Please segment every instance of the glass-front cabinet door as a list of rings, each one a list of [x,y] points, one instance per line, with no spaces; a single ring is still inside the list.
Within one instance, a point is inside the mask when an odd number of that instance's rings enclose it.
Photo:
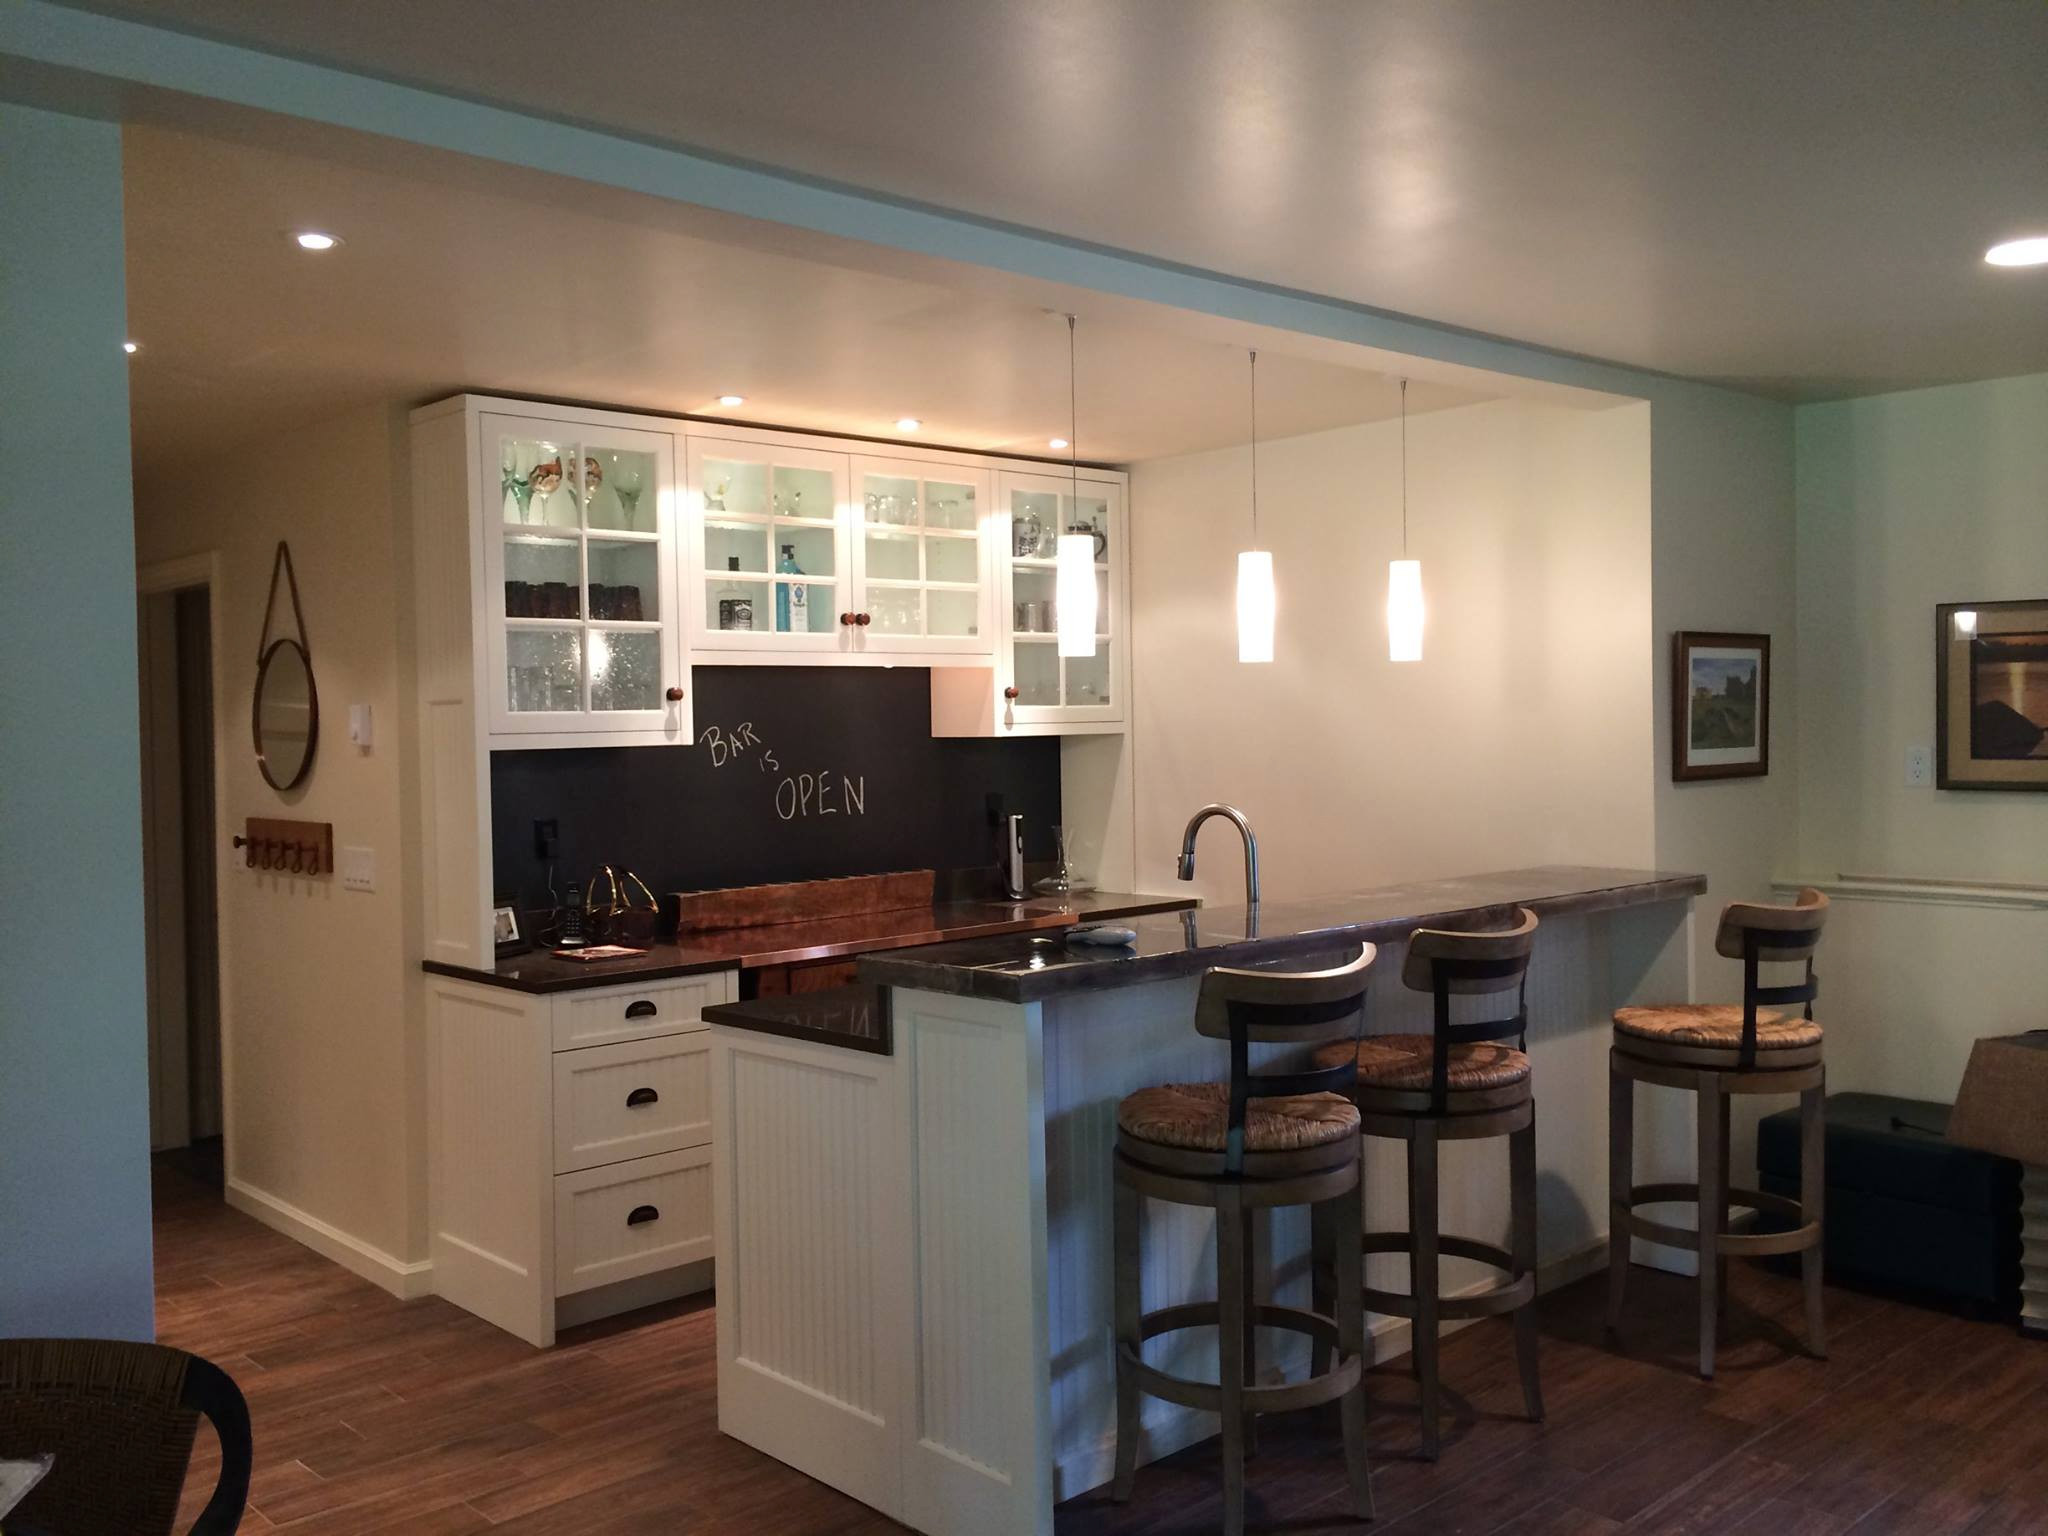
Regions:
[[[681,721],[682,651],[676,609],[676,489],[674,439],[666,434],[486,413],[481,438],[491,695],[490,720],[493,734],[553,734],[668,731]]]
[[[990,480],[986,471],[919,461],[856,457],[852,464],[853,553],[857,578],[856,648],[865,653],[993,655],[992,596],[984,528],[990,514]]]
[[[1127,644],[1122,613],[1124,542],[1122,491],[1120,485],[1087,479],[1064,476],[1006,473],[998,478],[1003,511],[995,534],[1002,540],[1003,600],[1007,606],[1002,674],[1016,694],[1005,699],[1016,724],[1122,720],[1125,702],[1121,695],[1122,647]],[[1062,533],[1086,535],[1093,539],[1096,616],[1093,655],[1082,657],[1059,656],[1056,549]]]
[[[850,648],[853,581],[847,549],[847,458],[843,455],[766,442],[690,438],[688,448],[687,491],[690,510],[687,561],[691,634],[695,645],[708,650],[835,651]]]

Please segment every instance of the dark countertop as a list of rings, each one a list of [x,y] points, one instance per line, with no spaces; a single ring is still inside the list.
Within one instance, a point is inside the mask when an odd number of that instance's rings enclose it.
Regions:
[[[1162,897],[1113,892],[1094,892],[1066,897],[1034,897],[1022,902],[960,901],[905,911],[885,912],[807,922],[693,933],[685,941],[655,943],[644,956],[594,962],[563,960],[543,949],[505,959],[490,971],[424,960],[425,971],[467,981],[538,994],[648,981],[737,967],[747,969],[850,956],[888,949],[1071,926],[1075,923],[1177,911],[1195,906],[1192,896]]]
[[[1249,915],[1243,907],[1133,918],[1136,941],[1122,950],[1070,945],[1060,936],[1012,935],[862,957],[858,972],[861,982],[1019,1003],[1033,1002],[1067,992],[1124,986],[1190,975],[1215,965],[1245,965],[1309,957],[1348,943],[1397,941],[1419,926],[1483,926],[1515,905],[1527,905],[1542,917],[1600,911],[1697,895],[1708,887],[1704,875],[1581,866],[1548,866],[1401,885],[1299,901],[1264,903]]]
[[[811,993],[786,994],[706,1007],[702,1015],[708,1022],[783,1037],[816,1042],[883,1055],[893,1053],[887,991],[868,984],[855,984]]]

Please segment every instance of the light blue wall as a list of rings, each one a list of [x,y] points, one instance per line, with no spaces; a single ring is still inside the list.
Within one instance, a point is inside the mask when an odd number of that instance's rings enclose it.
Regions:
[[[0,887],[8,896],[7,955],[0,967],[0,1333],[153,1337],[134,560],[127,377],[120,128],[0,103],[0,465],[0,685]]]

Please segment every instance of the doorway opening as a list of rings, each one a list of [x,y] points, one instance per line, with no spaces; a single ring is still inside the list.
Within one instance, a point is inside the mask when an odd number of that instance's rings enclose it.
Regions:
[[[143,843],[151,1150],[158,1161],[174,1165],[217,1193],[226,1186],[217,869],[213,583],[203,572],[145,572],[138,599],[138,650],[143,802]]]

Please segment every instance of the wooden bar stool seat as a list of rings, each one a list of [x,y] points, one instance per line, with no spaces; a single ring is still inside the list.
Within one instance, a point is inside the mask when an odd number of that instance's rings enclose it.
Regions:
[[[1716,937],[1717,953],[1744,962],[1744,1003],[1631,1006],[1616,1011],[1610,1065],[1610,1241],[1607,1327],[1619,1329],[1634,1236],[1699,1254],[1699,1375],[1713,1377],[1718,1319],[1726,1300],[1729,1258],[1800,1252],[1810,1351],[1825,1359],[1822,1277],[1824,1167],[1824,1030],[1811,1016],[1817,985],[1812,959],[1827,915],[1827,897],[1808,888],[1790,906],[1732,902],[1722,913]],[[1728,1166],[1731,1106],[1734,1095],[1797,1094],[1801,1102],[1801,1196],[1797,1199],[1732,1185]],[[1698,1179],[1692,1182],[1633,1183],[1634,1086],[1640,1082],[1697,1094]],[[1730,1209],[1749,1209],[1789,1224],[1782,1230],[1737,1233],[1729,1230]],[[1693,1228],[1654,1220],[1638,1206],[1692,1203],[1698,1212]],[[1804,981],[1774,988],[1760,985],[1761,965],[1803,962]],[[1801,1003],[1803,1013],[1787,1017],[1764,1003]]]
[[[1251,1071],[1248,1048],[1255,1043],[1310,1046],[1357,1039],[1375,948],[1365,944],[1354,961],[1330,970],[1297,974],[1212,968],[1202,979],[1195,1028],[1230,1044],[1230,1081],[1141,1088],[1120,1101],[1113,1167],[1117,1449],[1113,1496],[1121,1503],[1133,1493],[1140,1438],[1141,1395],[1221,1414],[1225,1532],[1237,1536],[1244,1530],[1244,1464],[1258,1415],[1337,1403],[1355,1514],[1370,1519],[1372,1507],[1366,1452],[1358,1110],[1342,1092],[1354,1074],[1349,1056],[1335,1068]],[[1216,1210],[1217,1299],[1143,1310],[1140,1205],[1147,1197]],[[1312,1309],[1258,1302],[1255,1295],[1254,1212],[1293,1204],[1333,1213],[1323,1230],[1348,1235],[1349,1261],[1341,1248],[1318,1257],[1336,1276],[1326,1304]],[[1204,1382],[1166,1371],[1143,1358],[1145,1340],[1199,1326],[1218,1329],[1219,1379]],[[1261,1327],[1306,1334],[1318,1359],[1317,1369],[1300,1381],[1259,1384],[1256,1332]]]
[[[1438,1340],[1439,1322],[1512,1313],[1525,1402],[1530,1419],[1543,1418],[1535,1315],[1536,1209],[1533,1078],[1524,1043],[1527,1025],[1525,982],[1538,920],[1527,908],[1516,908],[1512,927],[1488,931],[1416,930],[1402,970],[1405,986],[1433,994],[1436,1026],[1430,1034],[1370,1035],[1356,1044],[1353,1099],[1360,1110],[1363,1136],[1399,1139],[1407,1144],[1410,1228],[1362,1234],[1364,1254],[1407,1253],[1410,1259],[1410,1291],[1364,1288],[1367,1310],[1413,1319],[1412,1361],[1420,1395],[1422,1455],[1433,1461],[1440,1452]],[[1440,1231],[1438,1153],[1441,1142],[1508,1136],[1512,1248]],[[1482,1290],[1451,1298],[1440,1295],[1440,1257],[1449,1254],[1500,1270],[1498,1281]],[[1517,1011],[1505,1018],[1453,1023],[1452,997],[1515,992]],[[1339,1048],[1325,1048],[1316,1058],[1321,1065],[1337,1065]]]

